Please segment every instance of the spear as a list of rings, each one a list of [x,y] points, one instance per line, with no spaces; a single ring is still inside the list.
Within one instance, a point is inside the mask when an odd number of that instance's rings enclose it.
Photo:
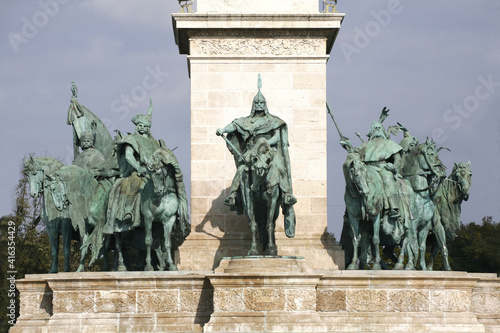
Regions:
[[[327,110],[332,119],[334,123],[341,140],[349,139],[347,137],[343,136],[343,135],[340,130],[335,120],[332,112],[328,102],[326,102],[326,104]]]

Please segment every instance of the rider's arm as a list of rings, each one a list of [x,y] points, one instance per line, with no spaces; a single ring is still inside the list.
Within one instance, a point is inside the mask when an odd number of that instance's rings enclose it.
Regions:
[[[230,124],[225,127],[222,129],[217,129],[216,134],[220,136],[224,133],[230,133],[235,131],[236,129],[232,122]]]
[[[125,147],[125,158],[126,160],[133,168],[135,170],[140,174],[145,172],[146,171],[144,167],[140,165],[140,163],[136,160],[134,152],[134,150],[131,146],[127,144]]]
[[[274,134],[273,135],[268,141],[268,143],[272,146],[276,145],[280,140],[280,131],[278,130],[274,130]]]
[[[397,153],[393,155],[393,163],[395,167],[395,170],[399,170],[401,161],[401,157],[400,153]]]

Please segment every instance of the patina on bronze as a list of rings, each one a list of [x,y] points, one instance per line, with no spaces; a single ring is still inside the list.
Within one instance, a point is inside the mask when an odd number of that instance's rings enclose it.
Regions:
[[[221,136],[226,140],[229,151],[233,154],[237,170],[232,182],[229,194],[224,203],[240,214],[246,213],[252,235],[252,245],[247,255],[258,255],[257,242],[260,241],[263,245],[264,254],[277,255],[274,233],[276,220],[279,214],[280,205],[285,219],[285,232],[288,238],[295,237],[295,227],[296,219],[293,205],[298,201],[293,195],[290,162],[288,150],[288,129],[286,123],[279,118],[269,113],[266,100],[261,91],[262,83],[259,73],[258,84],[258,92],[254,98],[252,104],[251,115],[235,119],[230,124],[216,131],[217,135]],[[223,136],[227,132],[227,137]]]

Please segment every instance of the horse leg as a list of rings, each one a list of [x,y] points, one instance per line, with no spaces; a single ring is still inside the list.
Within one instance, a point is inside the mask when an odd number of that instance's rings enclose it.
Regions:
[[[258,232],[257,228],[257,224],[254,217],[251,218],[253,219],[249,219],[249,225],[252,236],[251,248],[250,249],[247,255],[249,256],[258,255],[257,244],[257,236],[258,238],[257,232]]]
[[[87,253],[88,249],[88,245],[82,247],[81,250],[80,262],[78,268],[77,267],[77,272],[83,272],[84,270],[84,265],[85,257]],[[86,243],[88,239],[89,235],[86,231],[84,234],[83,241],[82,239],[81,244],[86,244]]]
[[[277,208],[277,196],[279,194],[276,190],[274,195],[270,199],[271,201],[267,208],[267,220],[266,229],[267,227],[268,240],[267,251],[269,255],[273,256],[277,256],[277,250],[275,242],[274,234],[275,228],[275,212]]]
[[[169,270],[172,271],[178,271],[178,269],[173,260],[171,253],[171,249],[172,245],[171,240],[171,235],[173,227],[175,223],[176,217],[176,215],[174,215],[170,217],[163,223],[164,229],[164,238],[166,260],[169,266]]]
[[[448,256],[448,252],[446,242],[446,234],[440,218],[436,213],[433,220],[434,224],[434,232],[436,239],[437,243],[436,250],[433,249],[431,259],[432,264],[437,253],[440,248],[443,258],[444,270],[448,271],[452,270],[449,263]],[[433,270],[433,265],[429,266],[429,270]],[[436,212],[437,214],[437,209]]]
[[[362,228],[361,232],[359,250],[360,248],[359,261],[359,268],[360,270],[364,270],[368,268],[368,265],[371,260],[372,256],[372,251],[371,246],[369,242],[370,238],[368,232],[362,227],[360,228]]]
[[[421,270],[427,270],[427,266],[425,260],[426,247],[427,245],[426,243],[428,234],[430,230],[430,223],[423,228],[419,231],[418,235],[419,247],[420,262]]]
[[[70,219],[64,218],[61,221],[61,225],[63,246],[64,268],[64,272],[70,272],[70,254],[71,246],[72,234],[74,230]]]
[[[353,238],[352,237],[353,253],[352,261],[350,264],[347,269],[351,270],[355,270],[356,268],[356,264],[358,260],[358,249],[360,242],[360,223],[355,218],[349,217]]]
[[[146,258],[146,265],[143,271],[155,271],[151,263],[151,250],[153,242],[152,232],[153,218],[152,205],[148,205],[147,201],[142,208],[141,206],[141,211],[144,219],[145,233]]]
[[[49,273],[58,273],[58,265],[59,243],[59,236],[60,224],[60,219],[56,219],[47,224],[47,230],[50,244],[51,248],[52,264]]]
[[[438,242],[436,237],[432,243],[430,259],[428,264],[427,266],[428,270],[432,271],[433,269],[434,261],[439,251],[439,247]]]
[[[116,232],[114,233],[115,239],[115,243],[116,253],[118,264],[117,271],[127,271],[127,267],[125,266],[124,261],[122,249],[122,244],[121,237],[120,233]]]
[[[372,270],[381,270],[380,260],[381,261],[379,246],[380,246],[380,214],[377,214],[373,221],[373,232],[372,241],[374,246],[374,250],[375,260]]]

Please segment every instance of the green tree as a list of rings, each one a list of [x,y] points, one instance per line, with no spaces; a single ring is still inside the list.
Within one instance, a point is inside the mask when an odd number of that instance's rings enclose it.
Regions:
[[[492,217],[484,217],[481,224],[477,224],[473,222],[462,226],[458,233],[458,237],[454,240],[448,240],[450,264],[454,270],[473,272],[496,273],[500,275],[500,224],[492,220]]]

